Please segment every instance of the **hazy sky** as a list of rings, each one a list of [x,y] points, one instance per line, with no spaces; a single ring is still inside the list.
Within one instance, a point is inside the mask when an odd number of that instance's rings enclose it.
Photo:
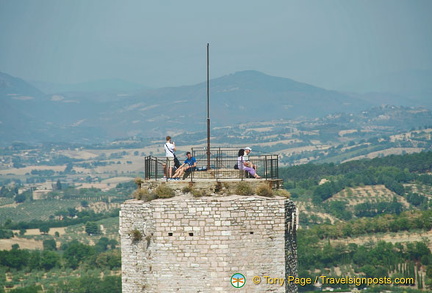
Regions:
[[[216,1],[194,0],[159,0],[0,0],[0,71],[25,79],[61,83],[72,83],[111,78],[119,78],[152,87],[187,85],[199,83],[206,80],[206,44],[210,42],[211,77],[214,78],[239,71],[253,69],[272,75],[285,77],[330,89],[341,89],[360,88],[359,81],[368,76],[373,77],[408,70],[432,70],[432,0],[259,0],[220,0]]]

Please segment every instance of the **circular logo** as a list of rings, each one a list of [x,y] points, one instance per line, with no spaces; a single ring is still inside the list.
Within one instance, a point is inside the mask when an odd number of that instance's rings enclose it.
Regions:
[[[246,280],[245,276],[239,273],[237,273],[233,275],[232,276],[230,280],[231,284],[234,288],[241,288],[245,285],[246,281]]]

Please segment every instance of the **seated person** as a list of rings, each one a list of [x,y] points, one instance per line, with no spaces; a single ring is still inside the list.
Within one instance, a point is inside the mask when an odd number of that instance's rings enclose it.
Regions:
[[[244,170],[246,171],[255,178],[258,179],[262,178],[256,173],[256,172],[251,163],[244,160],[245,149],[240,149],[238,153],[238,169],[240,170]]]
[[[256,172],[257,169],[257,165],[254,164],[250,161],[249,156],[252,150],[250,147],[246,147],[245,149],[244,147],[244,153],[245,151],[244,157],[244,161],[249,163],[251,168],[255,169]]]
[[[190,152],[187,152],[186,154],[187,158],[182,165],[178,168],[173,176],[173,178],[180,178],[182,175],[184,180],[191,172],[195,170],[197,163],[195,158],[193,157],[192,156]]]

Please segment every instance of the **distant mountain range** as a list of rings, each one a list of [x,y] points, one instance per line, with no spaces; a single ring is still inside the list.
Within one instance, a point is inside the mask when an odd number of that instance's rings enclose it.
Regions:
[[[57,141],[87,143],[94,143],[132,136],[153,137],[161,138],[168,134],[178,134],[187,131],[198,131],[206,129],[206,82],[188,86],[162,88],[158,89],[142,89],[139,85],[116,81],[106,81],[90,84],[82,84],[69,87],[50,87],[39,83],[44,92],[28,82],[4,73],[0,73],[0,144],[6,144],[16,141],[33,143],[38,142]],[[210,114],[212,127],[220,127],[256,121],[321,117],[328,114],[357,112],[381,104],[381,100],[390,101],[392,96],[375,94],[373,98],[367,95],[348,94],[327,90],[289,79],[271,76],[255,71],[243,71],[210,80]]]
[[[101,92],[106,93],[113,92],[134,92],[149,89],[149,87],[144,86],[140,84],[126,81],[119,79],[105,79],[103,80],[99,80],[87,82],[71,84],[63,84],[51,83],[36,81],[30,81],[30,85],[31,84],[47,94],[52,94],[68,92]]]

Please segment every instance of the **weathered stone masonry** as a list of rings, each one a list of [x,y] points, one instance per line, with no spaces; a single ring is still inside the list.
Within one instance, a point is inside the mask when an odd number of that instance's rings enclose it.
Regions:
[[[147,202],[136,200],[129,200],[122,205],[120,217],[120,227],[122,254],[122,280],[123,292],[241,292],[293,292],[297,292],[296,286],[282,286],[274,284],[266,284],[264,276],[279,278],[297,274],[297,259],[295,238],[296,224],[295,205],[291,200],[268,198],[257,196],[241,196],[234,195],[224,197],[182,198],[160,199]],[[238,290],[231,285],[230,278],[236,273],[240,273],[246,276],[246,285]],[[262,283],[257,285],[252,282],[253,276],[262,276]],[[142,236],[142,240],[134,240],[133,230],[139,231]]]

